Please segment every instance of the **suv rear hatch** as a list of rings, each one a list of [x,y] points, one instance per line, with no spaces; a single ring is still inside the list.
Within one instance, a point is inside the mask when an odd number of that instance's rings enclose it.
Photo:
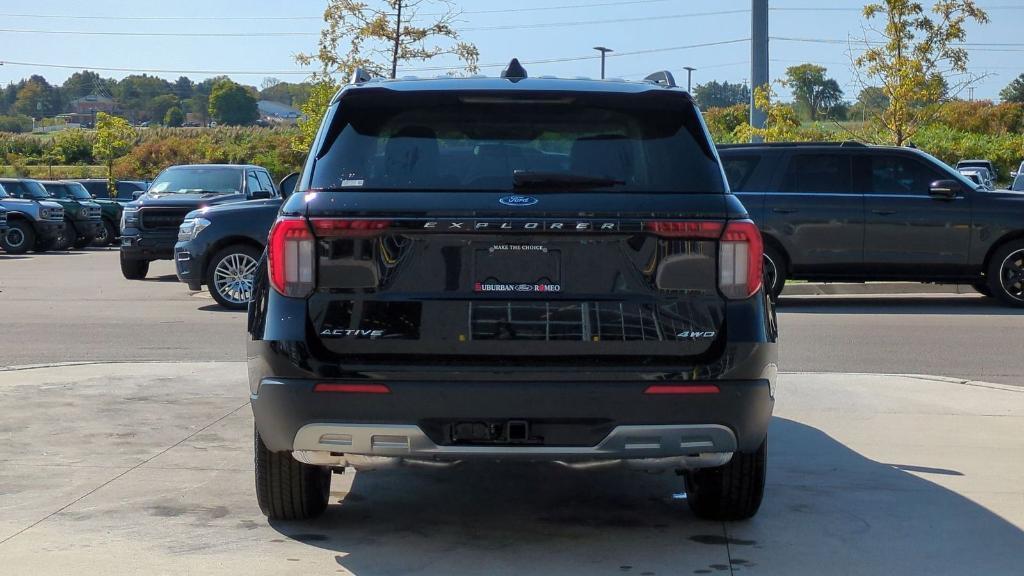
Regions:
[[[580,357],[619,364],[706,362],[722,353],[726,297],[748,297],[760,282],[760,238],[750,222],[728,221],[721,171],[700,119],[688,96],[658,88],[638,93],[451,93],[403,94],[384,89],[362,89],[342,98],[314,165],[305,218],[280,219],[270,236],[271,283],[285,295],[308,296],[309,340],[322,351],[352,362],[530,363],[534,365],[578,364]]]

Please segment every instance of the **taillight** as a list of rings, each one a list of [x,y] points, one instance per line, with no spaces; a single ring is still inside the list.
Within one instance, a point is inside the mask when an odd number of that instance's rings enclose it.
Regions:
[[[313,218],[311,222],[317,237],[330,238],[335,237],[362,238],[375,236],[390,226],[390,220],[356,219]]]
[[[362,384],[354,383],[350,384],[342,383],[317,383],[314,387],[314,392],[323,393],[348,393],[371,394],[390,394],[390,390],[388,386],[381,384]]]
[[[752,221],[732,221],[726,226],[719,245],[719,287],[723,294],[730,299],[745,299],[755,294],[761,288],[763,269],[763,240],[757,227]]]
[[[281,218],[275,222],[269,234],[268,247],[268,268],[271,285],[282,295],[290,297],[307,297],[314,289],[315,243],[313,234],[304,218]]]
[[[690,238],[699,239],[717,239],[722,235],[723,223],[716,221],[651,221],[646,223],[646,230],[660,237],[682,239]]]

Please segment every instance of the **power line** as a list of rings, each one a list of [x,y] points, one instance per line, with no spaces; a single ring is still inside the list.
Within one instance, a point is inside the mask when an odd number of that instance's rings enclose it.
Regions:
[[[319,36],[319,32],[266,32],[258,31],[236,32],[125,32],[99,31],[65,30],[21,29],[5,29],[0,29],[0,33],[60,35],[113,36],[152,37],[282,37],[309,36]]]
[[[309,70],[228,70],[133,68],[59,64],[3,60],[0,64],[30,67],[118,72],[165,74],[242,75],[300,75],[309,76],[313,72]],[[608,58],[617,58],[663,52],[667,52],[740,43],[750,41],[746,38],[731,40],[667,47],[609,53]],[[584,56],[564,57],[522,61],[523,64],[544,64],[590,60],[600,58],[594,54]],[[416,72],[445,71],[461,68],[461,66],[436,66],[431,67],[403,68],[401,72]],[[508,62],[480,64],[478,68],[503,68]]]
[[[486,31],[505,30],[534,29],[554,27],[565,27],[604,24],[617,24],[635,22],[689,18],[750,13],[748,9],[731,10],[652,16],[625,18],[579,21],[548,22],[544,23],[474,27],[461,28],[460,31]]]
[[[35,19],[131,21],[322,21],[322,15],[297,16],[169,16],[77,15],[45,14],[28,13],[0,13],[0,17]],[[582,3],[537,7],[465,11],[460,11],[456,14],[494,14],[551,11],[571,9],[626,6],[672,2],[676,0],[619,0],[621,1]],[[439,16],[444,14],[420,14],[424,16]]]

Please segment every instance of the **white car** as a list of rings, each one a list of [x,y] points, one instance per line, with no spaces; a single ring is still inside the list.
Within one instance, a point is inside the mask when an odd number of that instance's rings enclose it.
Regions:
[[[996,189],[991,175],[986,168],[959,168],[959,172],[966,177],[979,186],[980,189],[991,190]]]

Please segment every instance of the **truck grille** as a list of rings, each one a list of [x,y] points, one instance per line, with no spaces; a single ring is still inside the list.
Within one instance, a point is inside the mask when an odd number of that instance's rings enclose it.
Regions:
[[[5,210],[4,211],[0,211],[0,224],[6,224],[7,220],[7,214]]]
[[[101,209],[97,207],[85,207],[83,211],[84,214],[87,219],[101,219]]]
[[[140,220],[142,229],[156,230],[157,229],[169,229],[177,231],[190,209],[166,208],[142,208],[140,211]]]

